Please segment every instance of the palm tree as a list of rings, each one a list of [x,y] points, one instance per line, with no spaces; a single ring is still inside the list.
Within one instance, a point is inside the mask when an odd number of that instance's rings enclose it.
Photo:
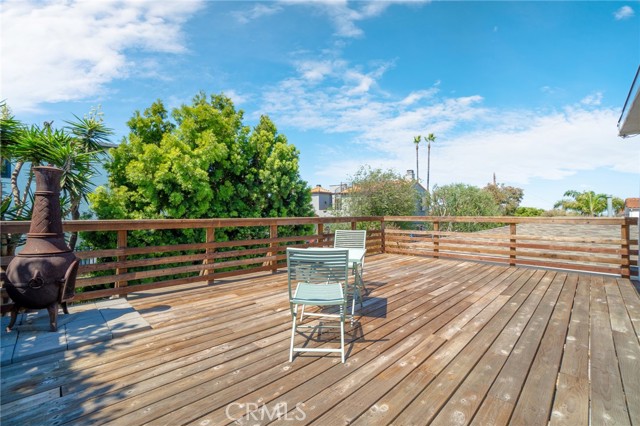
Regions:
[[[429,133],[427,137],[425,139],[428,143],[428,155],[427,172],[427,176],[426,187],[428,194],[430,191],[430,158],[431,142],[435,142],[436,138],[434,134],[433,133]]]
[[[418,136],[414,136],[414,140],[416,151],[416,181],[420,182],[419,181],[419,159],[418,154],[419,148],[419,144],[421,140],[421,136],[419,134]]]
[[[12,208],[13,216],[29,219],[32,207],[31,186],[33,175],[32,168],[41,165],[49,165],[60,167],[63,171],[61,183],[63,212],[65,216],[69,214],[72,219],[80,219],[79,209],[81,201],[91,192],[93,186],[91,180],[96,173],[96,164],[100,162],[106,153],[104,145],[113,131],[105,126],[99,113],[94,111],[87,117],[81,119],[75,116],[76,121],[70,122],[62,129],[52,129],[52,122],[47,122],[41,127],[34,125],[26,127],[21,124],[17,125],[10,120],[16,121],[7,113],[3,114],[2,122],[3,140],[2,157],[15,161],[11,179],[12,193],[11,197],[14,204]],[[30,164],[27,182],[22,192],[18,184],[18,177],[25,164]],[[73,233],[69,242],[70,246],[74,250],[78,235]],[[3,200],[3,212],[8,211],[9,204]],[[14,133],[7,133],[4,129],[11,129]],[[5,145],[5,133],[7,141]]]
[[[604,194],[597,194],[593,191],[587,191],[579,192],[575,190],[569,190],[564,193],[564,197],[569,197],[571,198],[561,200],[554,204],[554,208],[562,208],[563,210],[576,212],[584,216],[596,216],[606,210],[607,206],[607,196]]]

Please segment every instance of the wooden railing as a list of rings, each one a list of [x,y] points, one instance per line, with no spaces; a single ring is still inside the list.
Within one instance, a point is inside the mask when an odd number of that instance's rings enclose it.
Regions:
[[[545,268],[562,269],[620,275],[629,278],[631,265],[637,265],[638,245],[637,219],[632,218],[526,217],[385,217],[385,253],[391,253],[503,263],[511,265],[526,265]],[[458,232],[449,230],[467,224],[491,224],[494,228],[473,232]],[[391,229],[389,222],[399,224],[410,222],[416,228],[423,227],[423,231]]]
[[[330,228],[338,226],[356,229],[358,223],[365,223],[380,229],[381,217],[350,217],[346,218],[301,218],[169,220],[111,220],[69,221],[63,222],[64,232],[107,232],[117,234],[117,248],[74,252],[82,260],[76,283],[77,294],[74,300],[78,301],[125,294],[130,292],[202,281],[212,282],[217,279],[264,271],[273,271],[286,266],[286,247],[328,246],[333,244],[333,235]],[[134,247],[128,245],[132,231],[180,230],[181,229],[203,229],[203,241],[197,243]],[[221,242],[215,241],[216,229],[229,229],[250,228],[261,230],[253,234],[262,234],[266,237]],[[0,222],[1,234],[28,233],[29,222]],[[297,225],[313,225],[313,231],[304,235],[278,236],[279,227],[288,227]],[[382,234],[380,230],[368,232],[367,245],[368,253],[380,252],[382,248]],[[10,261],[12,256],[5,256],[0,261],[4,268]],[[130,282],[144,282],[130,287]]]
[[[630,265],[637,264],[638,245],[636,219],[613,218],[533,218],[499,217],[363,217],[317,218],[163,220],[68,221],[63,223],[64,232],[102,232],[113,233],[117,242],[115,248],[75,252],[84,261],[79,270],[76,301],[126,294],[130,292],[225,278],[263,271],[274,271],[286,265],[286,247],[317,246],[332,246],[333,229],[337,226],[355,229],[362,223],[369,228],[367,243],[368,254],[381,252],[491,262],[613,274],[630,277]],[[195,243],[131,247],[132,232],[181,229],[201,229],[202,241]],[[261,229],[264,237],[230,241],[216,241],[216,229],[248,228]],[[29,222],[0,222],[0,234],[28,233]],[[493,229],[475,232],[458,232],[450,230],[455,224],[493,224]],[[312,225],[313,230],[301,235],[286,236],[278,235],[280,229],[298,225]],[[12,259],[9,255],[0,259],[3,268]]]

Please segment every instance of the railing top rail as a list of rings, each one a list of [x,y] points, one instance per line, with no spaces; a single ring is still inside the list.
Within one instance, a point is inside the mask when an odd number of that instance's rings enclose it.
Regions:
[[[276,225],[280,226],[291,225],[303,225],[307,224],[352,222],[350,221],[365,222],[380,221],[383,217],[333,217],[329,218],[309,217],[290,217],[286,218],[222,218],[200,219],[157,219],[125,220],[87,220],[63,221],[63,227],[66,232],[85,231],[143,230],[148,229],[181,229],[190,228],[267,226]],[[26,233],[29,229],[30,221],[0,221],[0,233]]]
[[[546,224],[575,224],[598,225],[621,225],[627,223],[635,224],[638,218],[612,217],[527,217],[505,216],[458,216],[454,217],[448,216],[385,216],[384,221],[409,222],[472,222],[516,224],[523,223]]]
[[[637,224],[637,218],[618,217],[614,218],[602,217],[524,217],[502,216],[461,216],[457,217],[445,216],[363,216],[361,217],[300,217],[278,218],[222,218],[200,219],[157,219],[125,220],[89,220],[63,221],[63,227],[66,232],[87,231],[106,231],[129,230],[202,228],[268,226],[275,225],[279,226],[294,225],[339,223],[352,222],[372,222],[385,221],[408,222],[472,222],[518,224],[522,223],[541,224],[573,224],[596,225],[612,225]],[[29,229],[30,221],[0,221],[0,233],[26,233]]]

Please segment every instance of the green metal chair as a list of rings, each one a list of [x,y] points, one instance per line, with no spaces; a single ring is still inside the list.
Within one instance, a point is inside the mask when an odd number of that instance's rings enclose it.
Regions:
[[[289,362],[293,360],[294,352],[340,352],[343,364],[345,361],[345,332],[344,327],[346,314],[347,296],[346,287],[348,283],[348,250],[335,249],[329,250],[322,250],[287,248],[288,283],[289,299],[292,316],[292,329]],[[311,328],[320,332],[324,328],[340,328],[340,349],[330,348],[322,348],[296,347],[294,344],[297,328]],[[320,325],[299,325],[305,315],[311,317],[321,317],[336,318],[340,324],[334,325],[320,322]],[[304,311],[306,306],[319,306],[321,310],[312,312]],[[298,305],[303,308],[299,319],[298,317]],[[327,312],[327,308],[333,306],[339,309]]]
[[[366,249],[366,230],[336,230],[334,236],[334,248],[351,248]],[[365,258],[363,257],[361,263],[354,265],[350,263],[349,268],[354,276],[354,289],[349,293],[353,293],[352,306],[352,319],[355,312],[355,307],[356,299],[358,299],[361,309],[363,302],[363,296],[366,292],[363,277]]]

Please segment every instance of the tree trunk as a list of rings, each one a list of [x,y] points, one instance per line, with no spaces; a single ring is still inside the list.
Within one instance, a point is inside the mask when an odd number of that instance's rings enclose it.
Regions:
[[[20,195],[20,191],[17,183],[19,174],[24,163],[25,162],[19,161],[16,164],[14,169],[11,175],[11,189],[14,203],[17,209],[20,204],[21,199]]]
[[[71,219],[74,220],[80,220],[79,203],[74,201],[71,207]],[[72,232],[70,236],[69,242],[69,246],[72,251],[75,250],[78,238],[78,232]]]
[[[419,182],[419,159],[418,155],[419,147],[417,143],[416,146],[416,182]]]

